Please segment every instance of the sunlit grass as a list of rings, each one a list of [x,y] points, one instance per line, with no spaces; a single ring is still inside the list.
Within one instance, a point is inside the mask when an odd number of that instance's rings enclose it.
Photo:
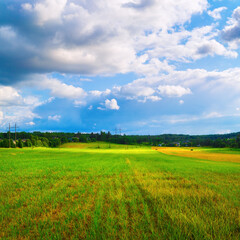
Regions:
[[[115,145],[109,148],[107,143],[94,143],[80,148],[76,147],[53,149],[42,148],[28,149],[0,149],[0,238],[13,239],[239,239],[240,173],[239,163],[230,162],[208,161],[164,154],[147,147],[143,148],[133,146],[128,148],[124,145]]]
[[[233,162],[240,163],[240,152],[236,150],[228,149],[222,149],[202,148],[181,148],[177,147],[173,148],[169,147],[153,147],[152,149],[156,150],[162,153],[170,155],[174,155],[178,156],[195,158],[216,161],[229,162]]]

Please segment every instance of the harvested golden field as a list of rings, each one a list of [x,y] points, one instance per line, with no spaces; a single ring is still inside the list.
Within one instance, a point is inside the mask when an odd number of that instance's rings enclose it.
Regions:
[[[240,155],[236,154],[221,153],[212,151],[210,152],[205,149],[197,148],[189,148],[171,147],[157,147],[152,148],[155,149],[160,152],[164,154],[185,157],[200,159],[215,161],[229,162],[240,163]]]

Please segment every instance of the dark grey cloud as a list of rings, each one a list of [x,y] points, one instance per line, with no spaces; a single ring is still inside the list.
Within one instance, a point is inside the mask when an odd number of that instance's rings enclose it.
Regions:
[[[223,31],[222,34],[223,39],[227,41],[234,41],[238,39],[240,39],[240,25],[238,26],[239,25],[235,26],[229,29]]]
[[[130,2],[125,4],[123,4],[123,7],[127,8],[142,9],[150,7],[154,5],[155,4],[155,0],[140,0],[139,3]]]
[[[69,20],[61,21],[49,21],[43,26],[39,25],[37,17],[35,13],[30,11],[25,11],[21,5],[27,2],[23,0],[17,1],[12,0],[8,1],[0,2],[0,84],[6,84],[8,85],[25,79],[29,75],[37,73],[47,73],[56,71],[64,73],[89,74],[100,71],[96,65],[91,65],[84,63],[77,65],[72,64],[68,65],[60,63],[49,56],[50,51],[56,49],[60,48],[68,50],[78,47],[85,47],[102,43],[106,41],[115,34],[111,29],[105,29],[100,25],[97,24],[91,28],[86,30],[86,23],[82,22]],[[93,9],[94,7],[93,3],[88,6]]]
[[[197,49],[197,53],[203,55],[207,54],[211,52],[212,52],[212,49],[211,45],[207,44],[205,44],[203,45]]]
[[[222,31],[222,38],[226,41],[231,41],[240,40],[240,7],[239,7],[235,9],[232,15],[232,18],[229,25]]]

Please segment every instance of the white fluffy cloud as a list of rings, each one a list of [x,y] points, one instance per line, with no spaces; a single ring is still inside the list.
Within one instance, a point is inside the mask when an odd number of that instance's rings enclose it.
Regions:
[[[190,20],[194,14],[200,14],[208,8],[208,0],[181,0],[176,2],[175,0],[153,0],[149,1],[141,0],[137,1],[123,0],[76,1],[72,0],[38,0],[34,2],[27,0],[21,3],[21,11],[15,13],[16,15],[21,13],[21,18],[28,24],[28,28],[19,27],[18,22],[9,21],[7,32],[5,26],[3,37],[0,33],[0,42],[4,47],[0,52],[3,56],[7,56],[6,61],[11,59],[17,74],[25,71],[27,73],[54,72],[84,74],[109,74],[135,72],[143,75],[156,74],[163,71],[170,71],[175,68],[167,63],[169,62],[161,59],[169,56],[158,48],[166,48],[166,38],[175,39],[177,35],[177,47],[182,40],[179,33],[173,30],[175,25],[182,25]],[[174,53],[178,55],[177,59],[182,59],[181,50]],[[18,61],[13,60],[16,55],[18,56]],[[12,40],[5,41],[6,36]],[[6,11],[10,11],[6,4]],[[24,61],[24,65],[18,64]],[[10,49],[15,51],[6,51]],[[147,50],[152,49],[152,52]]]
[[[120,108],[118,105],[117,100],[115,99],[110,99],[112,100],[106,99],[105,101],[105,105],[106,109],[115,110],[119,110]]]
[[[144,103],[148,101],[157,102],[169,98],[183,109],[187,106],[189,98],[193,98],[204,93],[215,101],[208,101],[213,109],[209,109],[209,113],[222,112],[218,109],[214,110],[214,102],[223,102],[219,96],[224,96],[227,100],[223,108],[232,104],[235,110],[240,104],[240,99],[238,95],[240,89],[238,68],[221,71],[207,71],[203,69],[197,69],[179,70],[182,66],[192,68],[189,63],[208,56],[223,56],[229,58],[237,58],[238,54],[233,44],[240,42],[240,7],[236,8],[233,13],[222,33],[223,39],[230,43],[228,47],[219,36],[219,27],[218,23],[192,28],[190,24],[192,16],[200,15],[208,10],[209,5],[207,0],[114,0],[78,0],[35,0],[13,1],[11,8],[5,0],[2,5],[5,15],[1,16],[1,21],[5,24],[0,26],[0,82],[14,87],[0,87],[0,105],[1,109],[0,120],[6,122],[12,119],[24,119],[31,126],[37,116],[34,112],[34,108],[45,103],[34,96],[25,96],[12,84],[25,80],[22,86],[23,92],[28,87],[46,92],[54,98],[70,99],[76,107],[90,105],[90,110],[95,108],[96,102],[102,102],[100,109],[119,110],[118,99],[133,100]],[[89,84],[91,90],[83,90],[84,86],[96,75],[111,76],[120,73],[134,73],[140,78],[132,82],[126,81],[121,85],[119,80],[118,85],[104,91],[92,88],[93,84]],[[76,84],[70,81],[48,77],[52,72],[68,74],[77,74],[81,76]],[[226,8],[222,7],[206,12],[217,21],[221,18],[221,14]],[[48,116],[50,121],[60,121],[61,115]],[[15,16],[11,21],[9,16]]]
[[[216,25],[206,26],[189,30],[184,29],[184,24],[189,22],[193,15],[203,13],[209,6],[207,0],[182,0],[178,1],[172,0],[153,0],[149,1],[143,0],[134,1],[128,0],[101,0],[97,1],[55,0],[38,0],[34,2],[26,0],[21,2],[21,11],[14,14],[24,14],[20,16],[28,24],[28,28],[23,28],[13,21],[0,28],[0,45],[5,46],[0,49],[0,55],[5,56],[4,62],[11,62],[17,76],[13,76],[8,74],[0,76],[0,81],[16,81],[24,79],[24,73],[44,73],[57,72],[74,74],[95,75],[102,74],[113,75],[118,73],[134,72],[143,76],[156,76],[164,72],[171,72],[175,70],[175,66],[169,64],[170,60],[187,62],[209,56],[219,55],[227,57],[236,58],[238,53],[227,48],[219,42]],[[57,96],[70,97],[84,94],[81,90],[67,86],[60,86],[66,89],[65,93],[60,90],[51,92]],[[226,8],[222,7],[208,12],[212,17],[219,18],[220,12]],[[2,69],[4,73],[9,70],[2,64]],[[232,18],[237,20],[237,9]],[[54,85],[52,89],[60,89]],[[69,90],[76,93],[68,94]],[[181,30],[175,30],[177,25]],[[6,11],[10,11],[6,4]]]
[[[200,59],[209,55],[213,56],[215,55],[224,56],[230,58],[235,58],[239,55],[235,51],[228,49],[222,44],[218,42],[215,38],[219,35],[217,30],[215,28],[215,24],[210,26],[205,26],[200,28],[196,28],[191,31],[183,30],[179,32],[175,32],[167,33],[168,32],[153,33],[150,39],[144,39],[143,42],[148,43],[148,47],[152,50],[148,50],[147,53],[150,58],[154,58],[165,57],[168,61],[170,60],[183,62],[187,62]]]
[[[39,106],[50,102],[54,99],[50,98],[45,101],[40,101],[37,97],[33,96],[23,96],[21,92],[17,89],[12,87],[6,86],[0,86],[0,109],[1,107],[0,116],[0,127],[4,127],[11,123],[11,124],[16,123],[19,125],[24,125],[25,123],[30,126],[33,126],[33,121],[31,121],[35,118],[40,118],[40,116],[35,113],[34,114],[34,109]]]
[[[64,98],[71,99],[80,100],[84,99],[87,95],[87,94],[82,88],[71,85],[66,84],[55,78],[50,78],[44,75],[35,75],[31,77],[31,80],[26,81],[22,84],[25,86],[29,86],[38,88],[43,90],[48,89],[50,90],[50,93],[52,97]]]
[[[190,89],[191,88],[181,86],[179,85],[169,85],[165,83],[169,82],[172,82],[173,78],[172,77],[177,72],[173,72],[170,74],[164,75],[160,77],[148,77],[136,80],[131,83],[127,84],[127,85],[115,87],[113,88],[111,93],[116,96],[120,98],[125,98],[129,100],[137,100],[144,103],[147,101],[152,101],[154,102],[162,100],[162,97],[181,97],[185,95],[190,94],[192,93]],[[167,80],[166,82],[164,78],[168,76],[168,82]],[[165,84],[163,85],[164,82]]]
[[[51,90],[51,95],[55,97],[63,98],[78,99],[83,97],[87,95],[86,94],[83,89],[78,87],[74,87],[73,85],[68,85],[64,83],[61,83],[59,80],[55,79],[44,79],[46,80],[41,82],[41,85],[44,89],[44,86]]]
[[[227,9],[226,7],[219,7],[221,8],[217,8],[212,11],[208,10],[210,11],[207,12],[209,16],[210,16],[216,20],[222,19],[221,18],[221,12]]]
[[[96,98],[100,97],[103,97],[108,95],[112,92],[111,91],[110,89],[106,89],[105,91],[93,90],[89,92],[89,96],[94,97],[92,98],[98,97]]]
[[[191,94],[191,90],[189,88],[185,88],[181,86],[165,85],[160,85],[162,86],[158,86],[158,90],[160,94],[160,95],[164,96],[173,97],[182,97],[182,96],[187,94]]]
[[[33,126],[36,124],[32,121],[27,123],[26,124],[26,125]]]
[[[5,106],[22,105],[24,102],[24,100],[17,90],[11,87],[7,86],[0,86],[0,106]]]
[[[45,0],[37,2],[34,4],[26,3],[22,4],[22,7],[24,10],[32,12],[37,15],[38,19],[37,18],[38,22],[39,25],[43,25],[50,21],[56,21],[61,19],[61,16],[65,8],[67,1],[68,0]]]
[[[148,86],[141,85],[135,84],[135,80],[134,82],[121,87],[119,90],[119,94],[122,96],[126,96],[127,99],[135,99],[137,97],[148,97],[154,94],[155,92],[156,91],[152,88]]]
[[[32,122],[32,120],[36,118],[40,118],[40,116],[33,112],[34,108],[35,107],[26,105],[24,106],[12,106],[2,107],[1,111],[0,112],[0,128],[4,128],[4,127],[8,126],[9,122],[11,124],[18,123],[16,124],[22,128],[25,126],[23,125],[30,122],[28,121]]]
[[[61,118],[61,116],[59,115],[55,115],[51,116],[48,116],[48,120],[55,121],[59,122]]]

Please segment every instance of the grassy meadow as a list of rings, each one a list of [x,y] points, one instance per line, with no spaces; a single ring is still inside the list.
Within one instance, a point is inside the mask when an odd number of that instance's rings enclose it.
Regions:
[[[69,143],[57,149],[44,148],[0,149],[0,239],[185,239],[240,239],[240,152],[229,149],[204,149],[172,148],[166,149],[112,144],[104,143],[93,143],[89,144]]]

